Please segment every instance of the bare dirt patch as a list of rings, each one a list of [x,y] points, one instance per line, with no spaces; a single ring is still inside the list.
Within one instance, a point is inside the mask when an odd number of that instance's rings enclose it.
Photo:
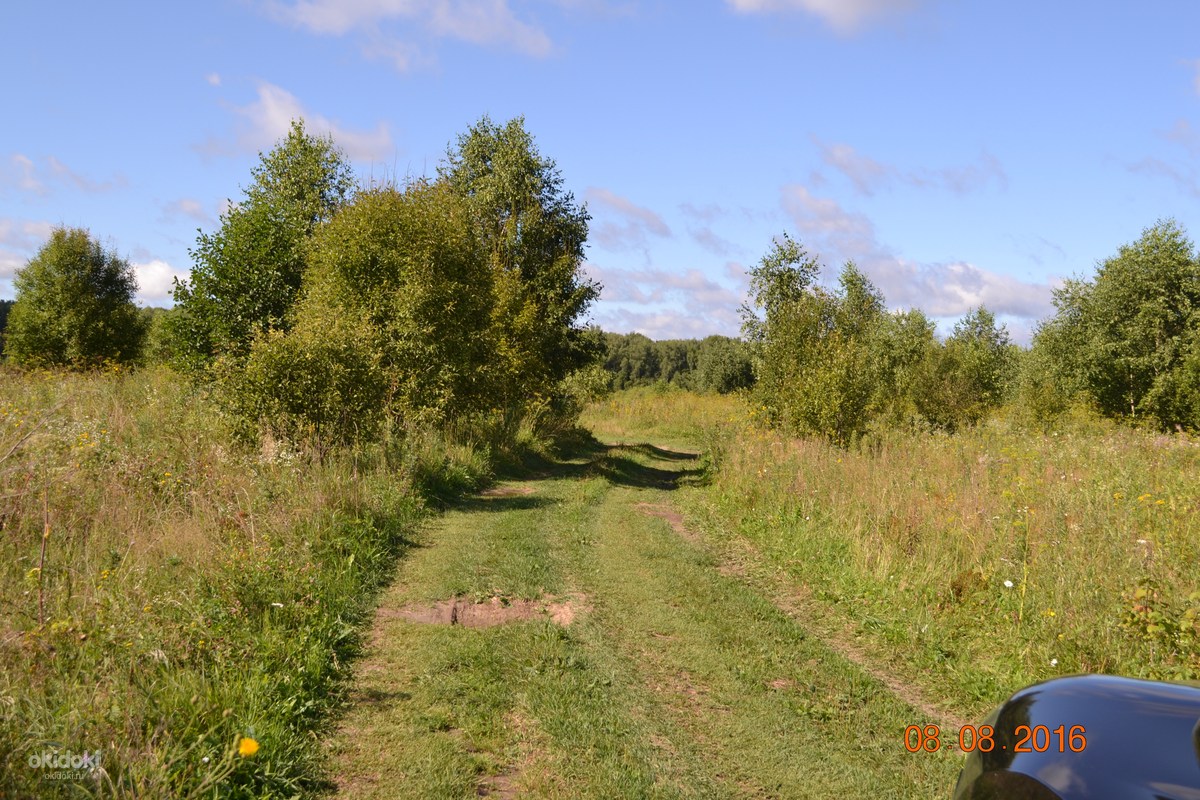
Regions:
[[[585,598],[580,596],[561,598],[547,597],[534,600],[524,600],[494,597],[478,603],[466,598],[454,598],[432,604],[416,604],[399,608],[380,608],[376,615],[382,619],[402,619],[412,622],[428,624],[459,625],[470,628],[486,628],[513,622],[545,618],[561,626],[569,626],[574,622],[578,614],[589,609]]]
[[[635,505],[637,509],[646,515],[664,519],[676,533],[686,540],[694,544],[700,544],[700,538],[693,532],[687,529],[684,524],[682,515],[668,506],[643,502]]]
[[[487,489],[480,492],[479,496],[485,498],[496,498],[533,495],[534,491],[533,487],[525,486],[501,486]]]

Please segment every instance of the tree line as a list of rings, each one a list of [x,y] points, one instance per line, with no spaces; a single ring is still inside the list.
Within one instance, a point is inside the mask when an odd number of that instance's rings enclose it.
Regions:
[[[541,155],[521,118],[499,125],[484,117],[451,145],[434,178],[357,184],[344,154],[329,137],[313,136],[296,120],[284,140],[261,157],[241,198],[222,214],[216,231],[197,236],[190,277],[174,287],[174,309],[156,314],[141,313],[131,302],[136,286],[130,265],[81,229],[60,228],[16,277],[17,296],[6,334],[9,360],[23,365],[86,367],[153,356],[216,386],[245,429],[336,444],[372,435],[384,424],[439,424],[466,419],[504,433],[533,418],[550,420],[573,411],[567,376],[596,359],[602,345],[580,322],[600,290],[581,270],[590,216],[566,189],[554,161]]]
[[[312,135],[296,120],[283,140],[260,158],[239,201],[228,206],[214,231],[198,234],[189,279],[176,282],[173,309],[139,309],[132,303],[136,284],[130,264],[83,229],[60,227],[15,277],[16,302],[0,302],[0,328],[8,361],[29,366],[93,367],[108,362],[163,361],[218,388],[244,431],[339,444],[375,434],[383,426],[468,421],[508,438],[531,419],[554,425],[570,418],[601,384],[617,389],[658,382],[713,393],[747,390],[767,424],[847,443],[881,428],[904,427],[950,431],[976,423],[1006,404],[1043,427],[1074,407],[1161,429],[1200,429],[1200,255],[1177,221],[1161,220],[1099,265],[1094,276],[1069,280],[1054,291],[1055,315],[1039,324],[1030,348],[1018,347],[988,308],[971,310],[944,340],[920,310],[888,311],[883,293],[852,263],[845,264],[834,288],[820,284],[820,260],[785,233],[750,272],[750,295],[742,310],[742,338],[653,341],[640,334],[603,333],[582,323],[600,288],[581,270],[590,216],[565,187],[554,161],[542,155],[519,117],[500,126],[485,117],[455,139],[433,178],[361,183],[333,139]]]
[[[887,311],[884,296],[852,262],[845,264],[833,290],[820,286],[821,262],[785,234],[752,270],[750,300],[742,309],[743,335],[749,345],[755,373],[754,401],[768,423],[796,433],[821,435],[843,444],[883,428],[904,427],[950,431],[978,422],[1005,404],[1031,424],[1046,428],[1073,407],[1159,429],[1200,429],[1200,256],[1178,222],[1163,219],[1098,266],[1094,277],[1070,279],[1054,291],[1055,315],[1038,325],[1030,348],[1017,347],[989,309],[977,307],[960,320],[949,337],[939,341],[933,324],[920,310]]]

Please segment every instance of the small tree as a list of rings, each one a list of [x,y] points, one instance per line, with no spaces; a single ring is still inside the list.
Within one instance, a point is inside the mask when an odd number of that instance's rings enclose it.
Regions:
[[[1107,415],[1154,419],[1160,425],[1195,425],[1198,421],[1189,417],[1190,402],[1181,398],[1191,393],[1189,371],[1178,372],[1192,355],[1196,329],[1200,326],[1200,260],[1185,232],[1174,220],[1164,220],[1145,230],[1137,241],[1120,248],[1117,255],[1101,263],[1093,280],[1069,280],[1055,292],[1056,317],[1039,330],[1034,347],[1049,359],[1067,386],[1079,386]]]
[[[129,362],[139,357],[146,330],[145,319],[132,301],[138,285],[130,264],[111,250],[107,250],[84,229],[60,227],[53,229],[49,240],[15,277],[17,297],[9,317],[6,332],[6,353],[15,363],[33,366],[64,366],[86,368],[106,361]]]
[[[520,117],[498,126],[485,116],[456,140],[439,169],[439,178],[468,203],[479,241],[490,263],[494,299],[491,314],[496,361],[489,369],[499,374],[495,384],[500,403],[508,408],[519,407],[535,395],[553,394],[557,383],[576,370],[602,356],[579,322],[599,293],[599,286],[584,274],[582,268],[589,218],[586,208],[578,206],[563,181],[554,161],[540,154]]]
[[[261,157],[242,201],[222,214],[220,228],[212,234],[200,234],[191,254],[195,262],[188,282],[177,284],[174,294],[180,313],[170,318],[176,363],[191,366],[204,365],[216,355],[229,354],[238,358],[246,356],[256,335],[271,330],[287,330],[306,267],[306,245],[318,226],[329,219],[345,203],[353,187],[353,176],[344,155],[329,137],[316,137],[307,132],[302,121],[296,120],[285,139]]]

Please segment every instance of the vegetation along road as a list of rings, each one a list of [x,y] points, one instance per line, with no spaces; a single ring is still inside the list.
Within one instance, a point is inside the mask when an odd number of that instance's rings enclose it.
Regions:
[[[684,442],[585,444],[561,459],[532,465],[528,478],[501,484],[461,503],[427,526],[380,603],[368,652],[359,663],[352,706],[331,746],[340,795],[353,798],[450,797],[947,797],[959,762],[949,753],[910,755],[901,742],[905,726],[936,721],[914,693],[904,700],[854,653],[820,635],[804,609],[755,576],[753,566],[707,538],[677,511],[679,497],[704,490],[705,464]]]

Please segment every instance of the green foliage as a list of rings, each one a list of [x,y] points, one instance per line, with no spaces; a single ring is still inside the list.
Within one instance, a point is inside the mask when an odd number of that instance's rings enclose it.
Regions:
[[[256,340],[243,366],[223,365],[232,406],[241,420],[257,423],[245,433],[265,431],[278,440],[309,443],[320,452],[332,445],[346,444],[374,433],[378,428],[386,403],[388,386],[369,332],[364,325],[354,325],[349,318],[328,318],[326,326],[306,325],[286,335],[276,330]]]
[[[0,356],[4,355],[4,334],[7,324],[8,316],[15,301],[11,300],[0,300]]]
[[[604,368],[610,376],[612,387],[617,390],[656,383],[671,384],[703,392],[727,393],[748,387],[754,381],[748,348],[744,342],[719,335],[709,336],[702,340],[670,340],[654,341],[639,333],[620,334],[602,333],[605,353]]]
[[[919,311],[887,313],[883,295],[852,262],[843,267],[835,293],[816,285],[821,265],[798,244],[784,235],[751,273],[752,304],[743,308],[743,329],[753,349],[756,374],[755,397],[768,422],[798,433],[817,434],[844,445],[881,426],[910,425],[951,430],[977,422],[1006,398],[1014,376],[1016,352],[1004,327],[982,306],[964,317],[944,345],[935,341],[933,324]]]
[[[456,140],[438,174],[468,206],[477,237],[490,265],[495,302],[490,312],[492,345],[498,368],[494,389],[503,406],[520,406],[529,397],[548,394],[566,376],[598,356],[579,321],[599,294],[599,286],[585,276],[581,269],[590,216],[566,189],[555,163],[539,153],[521,117],[499,126],[485,116]]]
[[[753,383],[753,373],[747,346],[741,340],[718,336],[710,336],[700,341],[695,357],[695,366],[689,381],[690,386],[697,391],[724,394],[747,388]]]
[[[228,378],[238,416],[288,440],[309,439],[326,446],[369,436],[385,418],[436,424],[483,409],[493,400],[494,366],[489,339],[490,275],[463,200],[443,183],[415,183],[403,191],[387,186],[363,190],[314,236],[309,253],[312,266],[305,278],[303,300],[297,305],[293,330],[262,336],[254,345],[240,377],[232,364]]]
[[[477,239],[466,203],[444,183],[418,183],[400,191],[390,186],[360,191],[351,205],[319,232],[312,246],[312,273],[306,285],[306,297],[297,314],[297,324],[319,331],[326,327],[326,317],[349,316],[361,319],[368,328],[391,385],[389,391],[395,413],[433,419],[455,418],[493,403],[497,374],[505,365],[497,363],[488,320],[492,307],[492,277]]]
[[[7,320],[5,351],[14,363],[33,366],[66,366],[83,369],[106,361],[129,362],[138,358],[147,327],[133,300],[137,283],[130,264],[111,250],[107,250],[84,229],[58,227],[30,261],[18,271],[14,281],[17,297]]]
[[[1200,324],[1200,259],[1183,229],[1173,220],[1164,220],[1145,230],[1136,242],[1119,248],[1118,254],[1102,263],[1092,281],[1069,280],[1055,292],[1056,317],[1040,328],[1034,346],[1062,377],[1066,390],[1086,393],[1106,415],[1152,420],[1158,425],[1196,427],[1200,422],[1194,411],[1200,388],[1189,365],[1195,357],[1197,329]]]
[[[1007,398],[1015,377],[1017,353],[1004,326],[997,327],[994,316],[981,305],[957,323],[952,334],[942,346],[929,349],[912,379],[911,390],[918,413],[932,426],[950,431],[978,422],[991,410],[1002,404]]]
[[[188,282],[176,284],[175,299],[182,312],[170,320],[179,364],[186,366],[204,365],[219,353],[245,357],[256,335],[275,329],[287,330],[306,267],[306,244],[320,224],[330,219],[347,200],[354,183],[344,155],[330,139],[307,134],[302,121],[293,122],[287,137],[268,153],[261,155],[243,200],[222,214],[220,228],[212,234],[201,233],[191,254],[195,263]]]

